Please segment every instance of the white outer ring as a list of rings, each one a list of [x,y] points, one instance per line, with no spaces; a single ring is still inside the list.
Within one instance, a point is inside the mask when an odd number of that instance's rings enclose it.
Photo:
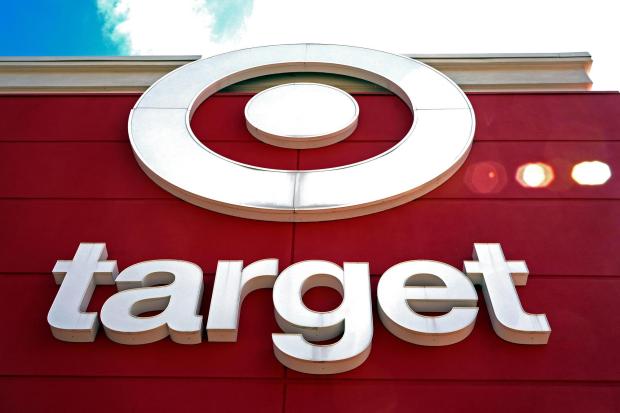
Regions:
[[[447,77],[434,69],[410,58],[374,50],[341,45],[295,44],[269,46],[240,50],[196,61],[171,72],[153,84],[136,103],[129,116],[129,137],[135,156],[143,170],[160,186],[174,195],[201,207],[230,215],[261,220],[294,222],[331,220],[364,215],[401,205],[430,191],[448,179],[463,163],[471,147],[475,126],[474,112],[465,94]],[[353,76],[381,85],[399,96],[414,112],[414,123],[403,139],[384,153],[364,161],[334,168],[306,171],[276,170],[247,165],[224,157],[203,146],[191,131],[190,120],[196,108],[207,98],[222,88],[240,81],[259,76],[286,72],[321,72]]]

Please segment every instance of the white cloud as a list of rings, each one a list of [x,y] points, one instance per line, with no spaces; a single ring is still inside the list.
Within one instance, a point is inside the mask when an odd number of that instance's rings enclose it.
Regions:
[[[106,20],[105,31],[110,37],[125,48],[127,53],[140,55],[157,54],[199,54],[210,40],[213,23],[213,19],[202,0],[177,0],[173,1],[159,0],[98,0],[98,8]]]
[[[227,19],[235,11],[226,0],[98,0],[99,8],[106,17],[109,32],[119,42],[125,39],[128,53],[137,54],[194,54],[211,55],[233,49],[265,44],[304,42],[319,42],[357,45],[402,53],[462,53],[590,51],[595,59],[592,73],[597,89],[620,89],[620,57],[617,52],[619,6],[613,1],[590,1],[587,6],[580,2],[528,0],[510,3],[486,0],[455,1],[339,0],[292,1],[288,0],[259,0],[248,7],[248,1],[235,0],[240,17],[229,20],[235,24],[234,30],[222,30],[222,4],[226,4]]]

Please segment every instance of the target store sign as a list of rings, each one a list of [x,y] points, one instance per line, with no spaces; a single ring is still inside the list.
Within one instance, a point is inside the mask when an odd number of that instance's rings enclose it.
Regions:
[[[342,267],[332,262],[316,260],[298,262],[279,272],[277,259],[263,259],[244,266],[243,261],[219,261],[206,326],[208,342],[233,342],[237,340],[239,315],[244,297],[256,289],[272,288],[276,320],[283,333],[272,333],[274,356],[290,369],[313,374],[333,374],[350,370],[362,364],[370,354],[373,332],[371,292],[369,266],[367,262],[345,262]],[[118,273],[116,261],[108,261],[105,244],[81,243],[72,260],[58,261],[52,272],[60,288],[47,317],[54,337],[62,341],[81,342],[94,341],[100,320],[109,339],[119,343],[131,345],[151,343],[169,337],[179,344],[199,344],[203,335],[203,317],[198,313],[203,295],[203,273],[200,267],[190,262],[175,260],[154,260],[135,264]],[[494,330],[502,339],[519,344],[547,344],[551,330],[545,314],[528,314],[522,307],[515,286],[527,284],[528,269],[524,261],[507,261],[499,244],[474,244],[473,261],[464,261],[464,272],[444,263],[426,260],[411,260],[394,265],[381,276],[377,291],[378,314],[385,328],[402,340],[422,346],[443,346],[460,342],[471,333],[478,313],[476,285],[481,285]],[[334,288],[342,295],[342,303],[333,311],[319,312],[307,308],[303,301],[304,292],[319,286]],[[98,284],[116,284],[119,292],[107,299],[99,314],[85,312],[94,289]],[[157,315],[140,317],[150,311],[160,311]],[[324,344],[319,342],[336,339],[336,343]]]
[[[385,210],[415,199],[442,184],[461,166],[470,151],[475,127],[475,115],[466,96],[450,79],[428,66],[408,58],[374,50],[334,45],[298,44],[246,49],[196,61],[166,75],[145,92],[132,110],[129,120],[129,135],[135,158],[147,175],[168,192],[195,205],[224,214],[269,221],[307,222],[349,218]],[[400,97],[415,115],[413,125],[397,145],[370,159],[333,168],[301,171],[269,169],[240,163],[218,154],[201,144],[189,128],[192,115],[204,100],[226,86],[258,76],[289,72],[324,72],[356,77],[381,85]],[[311,260],[295,263],[280,271],[277,259],[264,259],[246,265],[241,261],[219,261],[206,326],[207,341],[236,342],[243,297],[257,289],[272,287],[276,321],[283,332],[272,334],[274,356],[290,369],[313,374],[341,373],[359,366],[370,355],[373,332],[369,263],[345,261],[342,266],[328,261]],[[145,344],[169,337],[180,344],[200,344],[205,328],[199,310],[203,294],[202,268],[188,261],[157,260],[138,263],[119,272],[115,261],[108,259],[104,243],[81,243],[72,260],[58,260],[53,271],[59,290],[47,317],[53,334],[58,340],[82,342],[94,341],[100,322],[110,340],[124,344]],[[524,261],[506,260],[500,244],[475,243],[472,261],[463,262],[463,271],[438,261],[415,260],[398,263],[383,273],[377,289],[378,316],[386,329],[404,341],[423,346],[445,346],[464,340],[472,330],[478,313],[478,297],[474,285],[481,285],[494,330],[502,339],[519,344],[547,344],[551,330],[545,314],[529,314],[523,309],[515,286],[527,283],[528,269]],[[255,95],[247,104],[244,111],[247,128],[255,138],[275,146],[299,149],[327,146],[343,140],[356,129],[360,108],[347,92],[323,84],[295,83],[277,86]],[[303,293],[316,286],[332,287],[342,295],[342,303],[332,311],[316,312],[303,305]],[[86,311],[94,289],[101,284],[115,284],[119,291],[106,301],[99,314]]]
[[[143,170],[162,188],[191,203],[221,213],[260,220],[297,222],[320,221],[355,217],[391,208],[410,201],[432,190],[448,179],[466,159],[472,144],[475,127],[475,116],[469,101],[460,88],[444,75],[426,65],[406,57],[369,49],[336,45],[297,44],[270,46],[236,51],[200,60],[177,69],[159,80],[144,93],[130,113],[129,136],[135,156]],[[223,87],[258,76],[290,72],[319,72],[353,76],[381,85],[401,98],[414,114],[414,124],[398,144],[375,157],[356,163],[333,168],[303,171],[269,169],[240,163],[219,155],[200,143],[190,128],[191,117],[200,104]],[[285,147],[303,149],[329,145],[345,138],[356,128],[359,109],[354,100],[344,92],[324,85],[308,84],[289,84],[262,92],[249,102],[245,111],[248,130],[263,142]]]

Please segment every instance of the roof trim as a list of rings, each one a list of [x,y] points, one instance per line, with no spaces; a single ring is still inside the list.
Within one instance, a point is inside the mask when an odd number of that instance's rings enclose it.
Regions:
[[[75,93],[142,92],[163,75],[185,64],[197,60],[201,56],[190,55],[186,56],[120,56],[110,57],[98,56],[78,57],[74,56],[0,57],[0,93]],[[473,92],[583,91],[591,88],[592,82],[588,75],[592,62],[591,55],[585,51],[564,53],[538,53],[452,54],[405,54],[438,69],[456,82],[463,90]],[[335,79],[327,82],[351,92],[378,92],[376,85],[350,79],[345,82]],[[229,92],[257,92],[271,86],[272,80],[266,78],[225,90]]]
[[[189,62],[200,59],[202,55],[149,55],[145,56],[0,56],[0,62],[77,62],[104,61],[134,61],[138,62],[143,61],[184,61]]]

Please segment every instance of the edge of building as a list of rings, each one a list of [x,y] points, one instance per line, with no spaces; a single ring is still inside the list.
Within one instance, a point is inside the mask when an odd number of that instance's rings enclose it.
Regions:
[[[0,93],[61,93],[142,92],[163,75],[183,65],[198,60],[200,56],[129,56],[107,57],[0,57]],[[446,74],[464,90],[470,92],[531,92],[584,91],[591,90],[592,82],[588,74],[592,64],[591,55],[585,51],[564,53],[480,54],[438,54],[430,55],[404,54],[409,57],[423,62]],[[282,81],[320,81],[357,93],[370,93],[385,92],[381,87],[361,80],[333,75],[311,73],[307,74],[273,75],[254,79],[228,87],[225,92],[255,93]]]

